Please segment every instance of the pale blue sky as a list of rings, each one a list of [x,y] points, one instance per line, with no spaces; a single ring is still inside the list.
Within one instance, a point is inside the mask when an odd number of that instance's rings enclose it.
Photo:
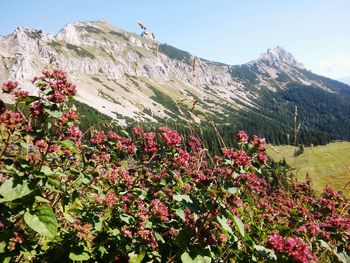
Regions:
[[[161,0],[132,0],[128,1],[106,0],[61,0],[57,1],[39,0],[0,0],[0,35],[6,35],[12,32],[17,26],[23,26],[41,29],[54,35],[66,24],[72,21],[106,19],[115,25],[126,30],[134,32],[140,32],[136,21],[141,20],[154,32],[158,40],[188,51],[197,56],[230,64],[241,64],[256,58],[268,48],[279,45],[291,52],[296,58],[312,71],[336,78],[350,76],[350,0],[344,0],[249,0],[175,0],[171,1]]]

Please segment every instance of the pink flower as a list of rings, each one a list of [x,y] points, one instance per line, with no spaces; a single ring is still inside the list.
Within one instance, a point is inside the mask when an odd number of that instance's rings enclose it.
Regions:
[[[225,149],[224,152],[225,157],[232,159],[235,165],[239,167],[240,166],[246,167],[250,165],[251,159],[251,158],[246,152],[242,150],[234,151],[231,149]]]
[[[285,240],[284,247],[285,252],[290,256],[297,262],[303,263],[307,263],[311,262],[315,258],[314,257],[310,251],[309,247],[303,241],[303,240],[298,237],[292,237]]]
[[[252,142],[255,148],[262,152],[266,151],[267,147],[266,144],[265,139],[257,136],[258,135],[253,135],[252,138]]]
[[[273,235],[268,238],[268,243],[272,248],[281,253],[287,254],[289,256],[296,262],[305,263],[311,263],[314,258],[308,246],[304,242],[303,240],[298,237],[292,237],[285,239],[282,236],[278,235]]]
[[[35,140],[34,144],[38,147],[39,151],[39,152],[44,153],[47,151],[48,147],[48,142],[45,140]]]
[[[44,104],[40,102],[34,102],[30,108],[31,113],[34,118],[38,118],[43,114]]]
[[[264,154],[259,152],[256,156],[258,161],[259,161],[259,163],[263,164],[267,164],[266,163],[268,159],[266,155]]]
[[[21,234],[17,232],[15,232],[15,242],[19,244],[21,244],[25,242],[25,239],[22,234]]]
[[[179,234],[179,230],[175,229],[176,228],[171,227],[169,231],[169,234],[173,236],[177,236]]]
[[[244,181],[247,187],[254,191],[254,192],[261,193],[261,194],[266,195],[266,193],[269,187],[265,179],[257,177],[257,176],[251,173],[245,173],[247,174],[243,174],[238,178],[238,182],[240,182]]]
[[[23,98],[27,97],[29,93],[26,91],[15,91],[14,96],[15,94],[15,97],[19,98]]]
[[[166,222],[169,220],[169,215],[167,207],[164,205],[165,204],[159,201],[161,200],[155,199],[153,200],[152,200],[150,205],[151,209],[151,211],[155,217],[156,217],[160,218],[161,221]]]
[[[142,128],[138,127],[134,127],[132,130],[135,135],[138,136],[143,136],[144,132]]]
[[[69,139],[76,140],[81,138],[83,135],[83,134],[79,127],[75,125],[72,126],[68,128],[66,133],[67,133],[68,140]]]
[[[18,82],[16,81],[8,81],[4,83],[3,83],[2,87],[2,91],[5,93],[9,93],[13,90],[18,86]]]
[[[239,131],[236,135],[236,139],[241,143],[245,143],[247,142],[249,137],[248,138],[248,134],[244,131]]]
[[[35,83],[38,81],[43,81],[36,84],[41,90],[45,90],[49,89],[49,92],[47,94],[46,99],[52,102],[60,103],[66,100],[67,98],[75,95],[77,91],[76,86],[69,82],[68,78],[66,73],[62,71],[57,69],[52,71],[46,69],[42,71],[43,76],[39,77],[35,77],[32,82]]]
[[[224,245],[227,241],[227,236],[226,235],[222,233],[222,235],[221,233],[218,240],[220,244]]]
[[[270,236],[268,239],[268,244],[274,249],[279,252],[282,252],[284,248],[284,241],[282,236],[278,235],[275,234],[275,235]]]
[[[177,131],[169,129],[170,128],[165,127],[161,127],[160,130],[161,132],[162,130],[162,137],[166,144],[166,145],[171,146],[181,144],[183,140],[183,137],[177,133]]]
[[[150,245],[153,249],[156,249],[158,247],[158,243],[153,234],[152,231],[147,229],[141,228],[138,232],[138,234],[145,243]]]
[[[311,235],[311,236],[315,236],[319,234],[320,232],[320,227],[318,223],[314,222],[309,222],[311,223],[308,223],[298,229],[298,231],[302,232],[303,233],[307,233]]]
[[[91,143],[96,145],[100,145],[104,144],[104,143],[107,138],[107,137],[104,131],[97,131],[90,140]]]
[[[157,151],[158,149],[158,143],[154,141],[154,139],[156,135],[154,132],[150,132],[148,133],[144,133],[143,135],[146,140],[147,144],[146,142],[145,152],[153,153]]]
[[[106,204],[106,205],[108,208],[112,208],[116,202],[116,198],[117,198],[115,193],[113,192],[108,192],[105,197],[104,200]]]
[[[198,138],[194,136],[190,136],[188,140],[188,142],[192,151],[197,152],[201,150],[202,150],[202,144],[200,140],[199,138],[198,140]]]
[[[5,129],[12,130],[12,131],[21,127],[22,124],[27,124],[27,121],[25,117],[22,112],[16,111],[18,112],[14,112],[9,110],[5,110],[4,112],[0,114],[0,125],[2,124],[7,128]]]
[[[180,165],[187,165],[190,160],[190,154],[186,151],[180,148],[177,149],[178,154],[175,158],[175,161]]]
[[[121,229],[121,234],[125,237],[133,238],[132,237],[132,231],[126,226],[122,226]]]
[[[78,119],[78,115],[76,111],[74,109],[70,109],[67,111],[63,112],[63,115],[61,116],[59,120],[62,124],[66,124],[67,122],[76,120]]]

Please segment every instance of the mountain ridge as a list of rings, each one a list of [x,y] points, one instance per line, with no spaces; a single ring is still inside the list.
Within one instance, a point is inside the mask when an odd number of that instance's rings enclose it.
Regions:
[[[78,100],[91,106],[125,125],[131,120],[158,122],[166,120],[186,120],[190,118],[198,124],[212,118],[226,124],[226,119],[241,112],[253,112],[261,109],[263,98],[266,92],[273,95],[294,86],[311,87],[330,93],[340,94],[350,94],[350,87],[345,84],[311,73],[287,51],[280,47],[269,49],[257,59],[241,65],[229,65],[200,58],[178,48],[118,28],[104,20],[68,23],[54,36],[37,29],[18,28],[11,34],[0,37],[0,81],[15,79],[26,89],[32,92],[30,80],[44,68],[60,68],[66,71],[78,87]],[[195,112],[189,111],[195,103]],[[262,112],[263,117],[269,115]]]

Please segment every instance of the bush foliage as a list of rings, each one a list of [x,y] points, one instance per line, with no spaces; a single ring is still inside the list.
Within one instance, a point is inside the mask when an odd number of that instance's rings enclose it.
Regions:
[[[134,127],[132,136],[124,131],[118,134],[113,131],[96,131],[87,139],[78,126],[78,113],[68,102],[76,92],[76,87],[70,83],[65,73],[59,70],[49,71],[45,70],[41,76],[32,80],[40,92],[38,96],[29,96],[27,92],[19,90],[16,82],[6,82],[1,88],[4,93],[12,93],[15,98],[14,110],[6,109],[4,103],[0,105],[0,259],[5,262],[58,262],[79,261],[102,262],[317,262],[350,262],[350,228],[349,201],[330,188],[326,188],[322,196],[314,196],[309,183],[294,184],[285,174],[270,167],[267,158],[265,140],[255,135],[250,138],[242,131],[236,134],[237,148],[223,148],[221,156],[211,156],[196,135],[184,137],[176,131],[162,126],[155,132],[145,132],[141,127]]]

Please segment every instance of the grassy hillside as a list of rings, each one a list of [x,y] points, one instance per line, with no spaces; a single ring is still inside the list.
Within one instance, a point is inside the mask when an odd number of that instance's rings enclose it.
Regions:
[[[332,185],[335,189],[343,191],[348,197],[350,194],[350,183],[344,191],[345,186],[350,180],[350,142],[335,142],[323,146],[309,147],[305,147],[305,152],[297,157],[293,157],[295,149],[293,146],[272,146],[276,151],[269,149],[268,152],[269,156],[276,161],[282,160],[284,158],[293,169],[293,172],[298,180],[304,180],[307,173],[310,175],[314,188],[319,193],[323,187],[327,185]]]

